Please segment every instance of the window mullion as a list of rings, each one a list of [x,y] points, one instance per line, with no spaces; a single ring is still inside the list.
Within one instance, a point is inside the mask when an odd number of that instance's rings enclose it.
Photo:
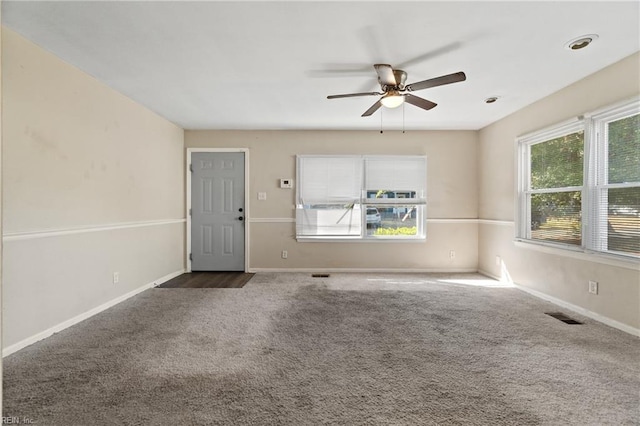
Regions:
[[[531,239],[531,213],[530,194],[529,192],[531,188],[530,169],[530,144],[521,142],[520,149],[521,151],[518,159],[520,172],[518,175],[518,203],[520,211],[519,218],[519,225],[517,235],[522,238]]]
[[[583,207],[582,205],[583,223],[582,229],[583,241],[583,247],[589,249],[595,249],[599,242],[596,234],[598,219],[597,211],[594,207],[597,199],[596,175],[597,167],[594,167],[599,157],[595,140],[597,137],[597,132],[596,123],[589,116],[585,120],[584,163],[583,167],[584,173]]]

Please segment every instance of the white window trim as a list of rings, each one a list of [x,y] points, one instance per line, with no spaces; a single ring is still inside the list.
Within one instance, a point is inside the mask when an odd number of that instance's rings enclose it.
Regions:
[[[363,175],[361,193],[359,201],[361,217],[361,235],[345,236],[317,235],[301,236],[296,235],[296,241],[301,242],[332,242],[365,243],[421,243],[425,242],[427,237],[426,188],[425,183],[425,195],[424,199],[414,198],[403,198],[401,203],[392,202],[387,199],[372,199],[366,197],[368,191],[364,187],[366,180],[364,162],[367,158],[382,158],[391,159],[396,158],[400,159],[415,158],[424,159],[426,168],[427,159],[427,155],[342,155],[305,154],[296,156],[296,178],[299,184],[301,181],[299,173],[299,163],[298,159],[301,157],[332,158],[360,158],[363,162],[362,173]],[[366,206],[399,205],[397,204],[410,205],[424,205],[423,209],[418,210],[416,216],[417,236],[375,236],[377,237],[367,236],[363,231],[366,224]],[[300,184],[296,185],[295,203],[295,207],[298,208]]]
[[[614,188],[639,187],[640,183],[621,183],[598,185],[597,178],[598,167],[603,167],[602,161],[607,158],[605,144],[600,142],[606,123],[632,115],[640,112],[640,97],[636,97],[611,105],[572,119],[517,137],[515,149],[517,182],[515,199],[516,207],[515,245],[524,248],[532,248],[559,254],[564,252],[571,257],[635,269],[639,269],[640,257],[629,254],[602,250],[601,242],[608,229],[606,223],[595,225],[596,232],[588,232],[595,226],[590,223],[597,220],[602,221],[601,215],[597,215],[598,209],[596,192],[602,188]],[[584,164],[583,169],[584,177],[582,189],[582,246],[556,243],[530,239],[530,205],[526,205],[527,191],[530,185],[530,146],[536,143],[545,142],[557,137],[572,133],[579,130],[584,130]]]

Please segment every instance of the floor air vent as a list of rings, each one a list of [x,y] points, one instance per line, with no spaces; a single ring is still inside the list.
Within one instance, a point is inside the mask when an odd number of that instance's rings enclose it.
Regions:
[[[576,324],[581,324],[583,323],[574,319],[573,319],[562,313],[546,313],[546,315],[548,315],[557,319],[567,324],[578,325]]]
[[[318,273],[316,274],[312,274],[312,277],[315,278],[327,278],[331,275],[327,274]]]

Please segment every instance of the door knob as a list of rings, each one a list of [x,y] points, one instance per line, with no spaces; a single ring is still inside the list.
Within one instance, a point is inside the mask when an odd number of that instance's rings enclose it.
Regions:
[[[243,221],[244,217],[241,216],[239,217],[238,218],[239,221]]]
[[[238,212],[239,210],[239,212],[243,212],[243,208],[239,208]]]

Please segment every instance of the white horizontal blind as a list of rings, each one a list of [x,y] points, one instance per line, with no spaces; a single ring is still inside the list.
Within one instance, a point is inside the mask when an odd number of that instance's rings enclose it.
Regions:
[[[392,156],[372,156],[365,158],[365,189],[368,191],[388,191],[399,192],[403,191],[412,193],[412,198],[419,200],[424,200],[426,192],[426,157],[404,156],[400,157]]]
[[[640,256],[640,115],[636,106],[618,108],[593,117],[597,138],[595,153],[597,161],[594,194],[594,226],[588,229],[594,250],[634,256]]]
[[[312,204],[355,203],[359,200],[362,186],[362,161],[360,156],[343,156],[339,157],[327,156],[298,156],[298,164],[299,204],[307,205]]]
[[[298,237],[343,237],[347,238],[360,237],[362,216],[359,203],[362,185],[362,158],[358,156],[301,156],[297,156],[297,172],[298,176],[296,218],[296,233]]]

